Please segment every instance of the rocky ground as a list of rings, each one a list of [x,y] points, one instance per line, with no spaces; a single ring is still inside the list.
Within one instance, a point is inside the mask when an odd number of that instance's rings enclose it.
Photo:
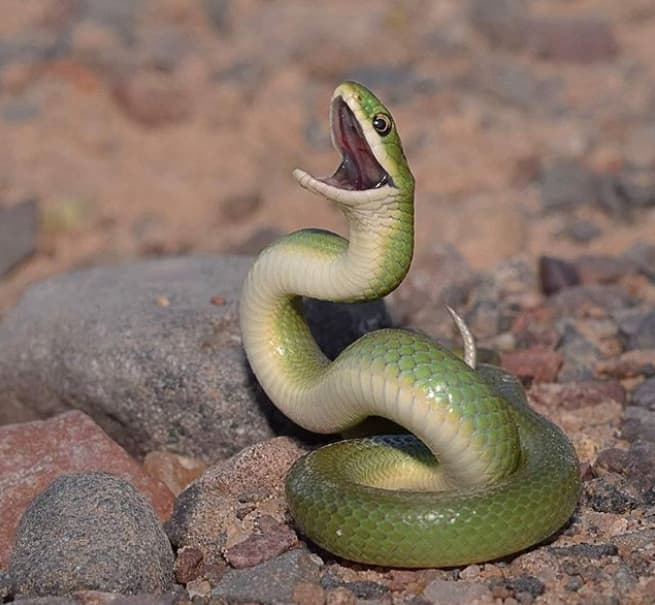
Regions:
[[[4,0],[0,22],[0,317],[0,600],[30,599],[40,603],[413,603],[567,603],[596,605],[655,603],[655,61],[655,8],[650,0],[444,1],[329,3],[187,0]],[[297,165],[320,175],[335,168],[326,119],[330,91],[346,77],[371,85],[394,111],[417,182],[417,251],[408,279],[386,302],[353,308],[308,304],[314,334],[332,355],[364,331],[388,325],[413,326],[445,341],[455,338],[445,303],[462,312],[481,345],[495,350],[502,365],[524,379],[533,406],[565,429],[578,451],[584,485],[581,502],[569,525],[544,545],[498,562],[447,570],[392,570],[347,564],[305,542],[290,523],[281,488],[288,466],[317,439],[299,432],[271,408],[244,365],[237,322],[238,289],[254,253],[277,235],[309,224],[344,231],[337,210],[295,187],[289,173]]]

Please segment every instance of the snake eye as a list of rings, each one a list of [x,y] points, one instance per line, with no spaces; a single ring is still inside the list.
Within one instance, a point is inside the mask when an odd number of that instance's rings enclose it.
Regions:
[[[393,123],[391,118],[388,114],[380,113],[375,115],[372,121],[373,127],[379,135],[384,136],[388,135],[392,131]]]

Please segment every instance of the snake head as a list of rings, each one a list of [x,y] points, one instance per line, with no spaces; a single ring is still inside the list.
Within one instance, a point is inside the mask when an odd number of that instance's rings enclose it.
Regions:
[[[387,109],[374,94],[361,84],[347,81],[337,87],[332,97],[330,108],[331,137],[333,145],[341,154],[342,160],[334,174],[325,178],[316,178],[299,169],[294,171],[294,176],[301,186],[347,206],[356,206],[362,203],[386,198],[401,193],[413,196],[414,180],[407,163],[394,120]]]

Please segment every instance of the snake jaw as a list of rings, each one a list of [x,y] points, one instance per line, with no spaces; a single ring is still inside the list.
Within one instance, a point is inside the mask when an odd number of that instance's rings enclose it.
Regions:
[[[361,191],[346,189],[330,184],[324,179],[316,178],[305,171],[300,169],[295,169],[292,174],[300,186],[312,192],[325,197],[332,201],[348,206],[353,207],[371,202],[381,202],[390,199],[397,190],[387,185],[376,188]]]
[[[343,189],[359,191],[379,188],[388,185],[393,186],[393,180],[380,164],[376,158],[357,118],[342,96],[336,96],[331,103],[330,121],[332,126],[332,138],[333,144],[340,152],[342,156],[342,161],[333,176],[321,180],[327,183]]]
[[[331,136],[334,147],[340,152],[342,159],[337,169],[331,177],[317,178],[300,169],[296,169],[293,174],[302,187],[338,202],[353,206],[363,203],[385,199],[398,190],[391,175],[385,170],[376,156],[369,141],[375,134],[366,135],[362,127],[363,121],[355,112],[358,108],[350,106],[355,102],[351,99],[346,99],[341,95],[337,95],[333,98],[330,110]]]

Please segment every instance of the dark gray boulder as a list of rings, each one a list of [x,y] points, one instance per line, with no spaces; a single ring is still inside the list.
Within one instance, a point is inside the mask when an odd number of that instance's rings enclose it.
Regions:
[[[85,412],[131,453],[139,455],[160,447],[212,461],[226,458],[249,445],[294,429],[264,396],[248,368],[241,343],[238,316],[239,291],[254,258],[246,256],[161,258],[120,266],[89,269],[60,275],[31,287],[0,324],[0,424],[47,417],[74,407]],[[354,305],[332,305],[310,301],[308,312],[314,333],[332,356],[362,333],[390,324],[383,302]]]
[[[8,570],[15,597],[26,597],[64,595],[80,590],[95,590],[127,594],[162,593],[172,589],[174,557],[171,546],[152,508],[128,481],[106,473],[83,473],[59,477],[34,499],[24,513],[17,531],[15,544]]]

